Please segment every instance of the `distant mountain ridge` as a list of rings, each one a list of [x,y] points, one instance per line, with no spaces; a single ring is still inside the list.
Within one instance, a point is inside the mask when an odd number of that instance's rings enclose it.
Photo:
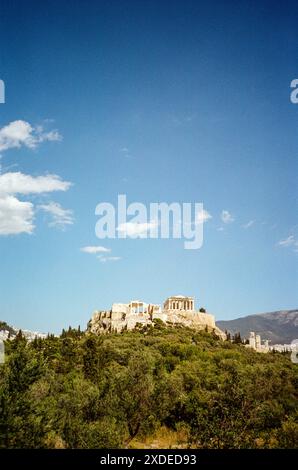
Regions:
[[[261,335],[262,339],[269,339],[271,345],[276,344],[289,344],[293,340],[298,338],[298,309],[292,310],[283,310],[266,313],[252,315],[227,321],[217,321],[216,325],[224,331],[226,330],[232,334],[240,332],[241,336],[248,338],[251,330]]]

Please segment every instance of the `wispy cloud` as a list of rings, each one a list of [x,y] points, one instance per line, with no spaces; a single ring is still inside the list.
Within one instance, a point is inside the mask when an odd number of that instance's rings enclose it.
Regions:
[[[35,208],[32,202],[28,201],[22,201],[15,195],[41,195],[56,191],[66,191],[72,186],[70,182],[62,180],[58,175],[52,174],[48,174],[40,176],[34,176],[20,172],[14,172],[8,171],[1,173],[4,168],[0,167],[0,235],[7,235],[23,233],[32,233],[34,230],[34,220]],[[15,120],[0,129],[0,152],[15,148],[28,147],[26,148],[33,149],[43,142],[48,141],[57,141],[63,139],[57,130],[45,131],[43,126],[33,126],[28,122],[21,120]],[[64,209],[57,203],[51,202],[48,204],[42,204],[38,208],[50,213],[52,216],[51,226],[58,226],[62,228],[69,224],[73,223],[73,219],[72,210]]]
[[[221,215],[221,219],[223,223],[228,224],[234,222],[235,218],[232,215],[228,210],[222,210]]]
[[[198,213],[196,218],[195,223],[197,225],[203,223],[212,218],[212,215],[206,210],[204,209]]]
[[[127,147],[121,147],[123,148],[119,148],[121,149],[119,150],[121,154],[127,158],[131,158],[132,156],[129,148]]]
[[[107,253],[111,251],[110,249],[102,246],[87,246],[83,247],[79,250],[85,253],[94,254],[103,253]]]
[[[15,148],[21,148],[22,146],[33,149],[37,147],[41,143],[45,141],[57,141],[63,139],[57,130],[45,131],[43,126],[38,126],[34,127],[29,123],[25,121],[21,120],[16,120],[8,124],[0,129],[0,152]]]
[[[70,225],[74,223],[73,211],[69,209],[65,209],[58,203],[51,201],[50,203],[46,204],[39,205],[38,208],[42,210],[51,215],[52,219],[49,223],[49,227],[55,227],[63,229],[68,225]]]
[[[35,194],[46,193],[54,191],[66,191],[70,188],[71,184],[70,182],[64,181],[57,175],[53,174],[50,174],[42,176],[33,176],[19,172],[8,172],[0,175],[0,195],[4,193],[9,194]]]
[[[120,260],[123,258],[116,256],[98,256],[99,259],[101,263],[111,262],[115,262]]]
[[[197,213],[195,217],[195,219],[190,222],[182,221],[184,220],[180,219],[175,226],[179,227],[183,225],[186,226],[193,227],[198,226],[206,222],[210,219],[212,218],[212,216],[207,210],[203,209],[203,210]]]
[[[5,235],[25,233],[32,233],[34,229],[33,218],[34,220],[34,206],[32,202],[21,201],[14,195],[19,194],[25,195],[34,194],[40,194],[58,191],[65,191],[70,187],[71,183],[62,180],[56,175],[48,175],[35,177],[18,172],[14,173],[5,173],[0,176],[0,235]],[[71,212],[64,209],[56,203],[51,203],[48,205],[42,205],[42,209],[52,213],[53,217],[52,225],[61,225],[71,224],[72,219]]]
[[[250,228],[253,224],[254,226],[255,220],[251,220],[249,221],[245,224],[242,225],[243,228],[246,229]]]
[[[296,239],[295,239],[294,235],[290,235],[286,238],[281,240],[277,243],[279,246],[286,247],[294,247],[296,252],[296,249],[298,249],[298,240]]]
[[[82,252],[94,255],[98,255],[96,257],[98,258],[101,263],[111,262],[115,262],[123,258],[120,258],[122,257],[108,255],[111,251],[112,250],[103,246],[85,246],[80,249]]]

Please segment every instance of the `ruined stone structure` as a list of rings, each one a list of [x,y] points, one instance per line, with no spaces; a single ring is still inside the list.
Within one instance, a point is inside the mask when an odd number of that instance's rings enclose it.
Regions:
[[[194,309],[194,298],[192,297],[185,297],[180,295],[178,296],[173,296],[167,299],[164,303],[164,309],[168,311],[176,310],[193,311]]]
[[[255,333],[256,332],[250,332],[249,342],[246,346],[258,352],[262,352],[265,353],[269,352],[269,341],[267,340],[264,341],[264,344],[262,344],[260,335]]]
[[[220,338],[225,339],[225,335],[215,324],[215,319],[213,315],[195,310],[194,305],[194,298],[179,295],[170,297],[165,301],[162,309],[160,305],[154,304],[149,304],[138,300],[134,300],[127,304],[121,303],[113,303],[111,310],[105,311],[95,311],[92,317],[88,324],[88,331],[98,334],[113,332],[120,332],[126,329],[131,330],[138,325],[153,325],[156,318],[166,323],[171,324],[182,324],[186,326],[198,329],[202,329],[206,328],[210,331],[214,331]]]

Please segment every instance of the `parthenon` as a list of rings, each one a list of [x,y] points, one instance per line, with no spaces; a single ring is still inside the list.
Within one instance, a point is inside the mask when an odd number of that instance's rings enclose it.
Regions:
[[[167,310],[181,310],[190,311],[194,310],[194,298],[192,297],[187,297],[180,295],[176,295],[178,296],[173,296],[168,298],[164,303],[164,309]]]

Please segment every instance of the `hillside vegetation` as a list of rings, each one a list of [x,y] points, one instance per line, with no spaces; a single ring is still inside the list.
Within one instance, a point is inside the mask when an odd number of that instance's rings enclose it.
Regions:
[[[10,326],[4,321],[0,321],[0,332],[3,331],[8,331],[9,334],[13,335],[17,333],[14,328]]]
[[[298,446],[297,406],[298,402],[298,368],[287,355],[278,353],[260,354],[228,341],[219,341],[214,335],[181,327],[166,327],[158,322],[155,327],[104,336],[87,335],[79,330],[70,329],[59,337],[51,336],[28,343],[19,333],[14,340],[6,342],[6,363],[0,366],[0,448],[104,448],[145,447],[242,448],[290,448]]]

